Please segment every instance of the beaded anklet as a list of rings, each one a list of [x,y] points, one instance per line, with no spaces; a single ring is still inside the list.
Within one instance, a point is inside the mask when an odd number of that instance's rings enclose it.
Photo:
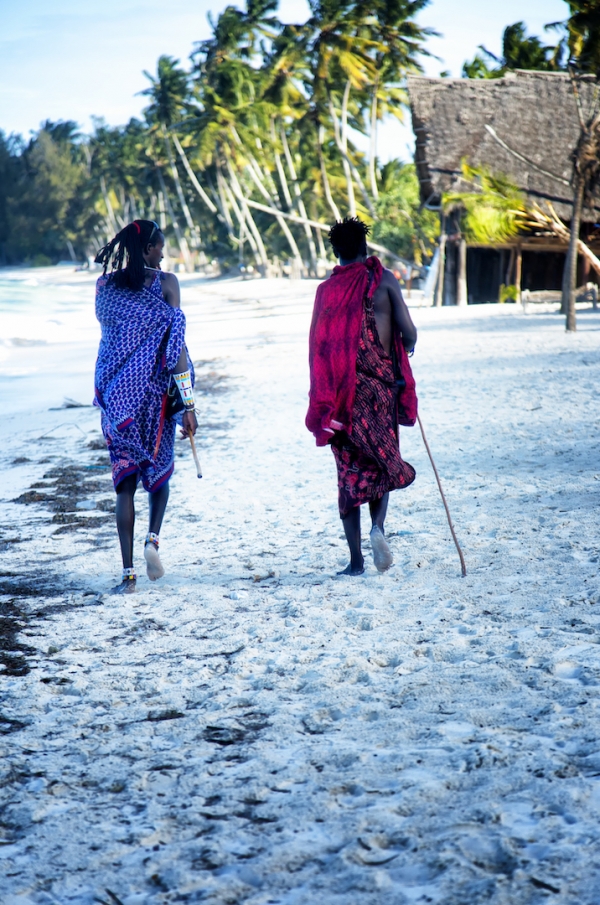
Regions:
[[[159,546],[159,535],[153,532],[149,532],[146,537],[145,541],[145,545],[152,544],[158,552]]]
[[[136,573],[134,568],[124,568],[122,574],[122,582],[131,581],[136,581],[137,577]]]

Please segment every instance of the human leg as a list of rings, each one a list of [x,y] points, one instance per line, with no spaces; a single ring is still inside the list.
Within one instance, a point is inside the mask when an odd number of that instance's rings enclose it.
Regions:
[[[133,537],[135,518],[134,496],[137,484],[137,474],[131,474],[120,481],[116,488],[116,520],[123,564],[123,577],[121,583],[112,590],[116,593],[130,593],[136,590],[136,580],[133,568]]]
[[[393,563],[393,555],[384,534],[384,525],[389,499],[389,491],[369,504],[372,523],[370,538],[374,561],[374,563],[378,571],[383,572],[389,569]]]
[[[156,580],[164,575],[164,570],[159,555],[159,535],[169,496],[169,484],[167,480],[158,490],[149,493],[149,529],[144,548],[144,556],[147,566],[147,575],[151,581]]]
[[[350,564],[338,574],[344,574],[356,576],[364,573],[364,559],[362,555],[361,544],[361,535],[360,506],[355,506],[342,518],[346,539],[349,547],[351,559]]]
[[[169,483],[168,481],[157,490],[149,494],[149,532],[159,535],[169,497]]]
[[[134,496],[136,491],[137,481],[137,475],[133,474],[124,478],[116,487],[116,520],[124,568],[133,568],[133,537],[135,518]]]
[[[380,529],[383,534],[384,532],[384,523],[387,512],[389,497],[389,492],[386,492],[383,496],[369,503],[369,508],[373,526],[377,525]]]

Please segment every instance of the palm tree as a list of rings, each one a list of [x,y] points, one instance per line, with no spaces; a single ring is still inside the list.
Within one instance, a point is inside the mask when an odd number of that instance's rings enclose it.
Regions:
[[[507,71],[518,69],[553,71],[561,68],[562,51],[560,46],[544,45],[537,36],[527,36],[525,22],[519,21],[505,28],[502,41],[502,54],[500,58],[482,45],[478,46],[483,55],[476,54],[473,60],[463,65],[463,76],[470,78],[496,78],[504,76]],[[490,68],[489,62],[496,63],[496,67]]]
[[[189,76],[179,66],[178,61],[164,54],[158,60],[156,77],[144,72],[151,85],[141,93],[151,99],[149,106],[143,111],[150,126],[150,132],[159,132],[164,143],[169,167],[181,208],[190,231],[193,248],[200,248],[200,238],[198,229],[192,218],[183,190],[174,158],[168,130],[172,128],[181,117],[181,113],[189,108]],[[178,220],[174,217],[173,224],[187,271],[193,271],[193,265],[186,239],[179,226]],[[163,173],[159,170],[162,191],[166,194]],[[169,200],[168,205],[173,209]]]
[[[375,76],[370,86],[369,121],[370,146],[369,151],[369,177],[372,196],[377,201],[378,193],[375,166],[377,151],[377,123],[385,116],[390,114],[403,121],[406,102],[406,94],[399,84],[407,72],[419,72],[423,70],[418,57],[430,55],[423,45],[426,39],[437,34],[434,29],[421,27],[414,18],[427,4],[429,0],[372,0],[361,5],[364,27],[368,29],[373,39],[379,46],[374,54]]]

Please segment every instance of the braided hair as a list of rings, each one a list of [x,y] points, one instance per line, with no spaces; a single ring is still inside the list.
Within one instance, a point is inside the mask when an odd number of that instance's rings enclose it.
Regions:
[[[370,231],[369,226],[356,217],[347,217],[342,221],[337,221],[328,233],[329,240],[335,252],[343,259],[352,260],[361,255],[367,254],[366,238]]]
[[[142,219],[133,221],[125,227],[106,245],[96,255],[95,262],[103,265],[103,271],[105,275],[110,264],[111,271],[110,277],[118,288],[128,288],[134,291],[140,291],[144,285],[145,275],[143,253],[149,245],[156,245],[162,235],[160,228],[156,222]]]

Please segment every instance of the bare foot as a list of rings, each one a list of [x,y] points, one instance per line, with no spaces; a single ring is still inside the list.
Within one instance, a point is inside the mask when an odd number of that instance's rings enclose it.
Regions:
[[[365,570],[363,566],[359,568],[353,568],[351,563],[346,568],[336,573],[340,576],[343,575],[355,576],[359,576],[363,574]]]
[[[144,549],[144,557],[146,561],[146,568],[148,577],[152,582],[162,577],[165,573],[164,567],[162,565],[157,548],[152,542],[147,542]]]
[[[377,570],[381,572],[387,571],[393,563],[393,555],[382,531],[377,525],[374,525],[370,533],[370,537],[374,561]]]

